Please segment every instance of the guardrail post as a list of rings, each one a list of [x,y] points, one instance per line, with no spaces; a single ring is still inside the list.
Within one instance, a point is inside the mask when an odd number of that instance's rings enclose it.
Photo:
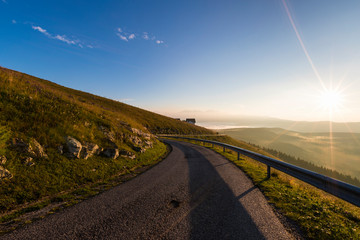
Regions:
[[[223,152],[225,152],[225,147],[223,147]]]
[[[240,152],[237,152],[237,160],[241,159],[240,158]]]
[[[271,168],[268,164],[267,166],[267,178],[270,179],[271,173]]]
[[[212,142],[212,148],[214,148],[214,144]]]

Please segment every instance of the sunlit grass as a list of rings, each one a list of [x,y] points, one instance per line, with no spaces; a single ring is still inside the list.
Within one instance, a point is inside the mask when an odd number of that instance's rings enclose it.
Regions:
[[[7,143],[11,135],[10,131],[6,128],[2,126],[0,126],[0,156],[5,154],[5,151]]]

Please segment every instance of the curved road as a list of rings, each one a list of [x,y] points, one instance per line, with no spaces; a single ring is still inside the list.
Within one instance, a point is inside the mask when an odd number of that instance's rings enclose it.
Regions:
[[[146,172],[127,182],[88,200],[31,224],[1,237],[1,239],[163,239],[293,239],[275,215],[262,194],[240,170],[220,155],[203,147],[181,142],[166,140],[172,146],[173,150],[166,159]]]

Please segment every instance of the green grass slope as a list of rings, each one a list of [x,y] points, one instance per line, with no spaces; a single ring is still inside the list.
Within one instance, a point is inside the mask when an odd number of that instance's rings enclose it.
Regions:
[[[127,173],[137,168],[156,163],[167,150],[165,145],[158,141],[153,134],[163,133],[178,134],[208,134],[212,131],[102,97],[64,87],[29,75],[0,67],[0,157],[6,156],[6,163],[0,162],[0,177],[6,168],[14,176],[9,180],[0,178],[0,214],[15,208],[19,205],[80,186],[85,184],[108,180],[113,176],[120,173]],[[114,159],[97,154],[87,159],[81,158],[72,159],[61,153],[61,148],[66,145],[66,136],[71,136],[83,144],[89,143],[96,144],[102,149],[114,148],[129,154],[136,159],[122,155]],[[35,149],[35,142],[40,143],[48,157],[31,154],[29,148]],[[25,151],[15,144],[19,141],[30,147]]]

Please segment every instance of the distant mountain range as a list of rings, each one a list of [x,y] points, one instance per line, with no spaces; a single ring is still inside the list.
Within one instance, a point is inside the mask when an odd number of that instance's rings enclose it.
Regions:
[[[240,127],[255,127],[260,128],[264,127],[275,128],[280,128],[300,132],[309,132],[307,133],[316,132],[341,132],[356,133],[360,133],[360,122],[340,122],[318,121],[310,122],[312,121],[296,121],[279,119],[275,118],[265,117],[257,117],[240,116],[236,117],[210,118],[198,119],[199,125],[210,128],[215,129],[233,128]]]

